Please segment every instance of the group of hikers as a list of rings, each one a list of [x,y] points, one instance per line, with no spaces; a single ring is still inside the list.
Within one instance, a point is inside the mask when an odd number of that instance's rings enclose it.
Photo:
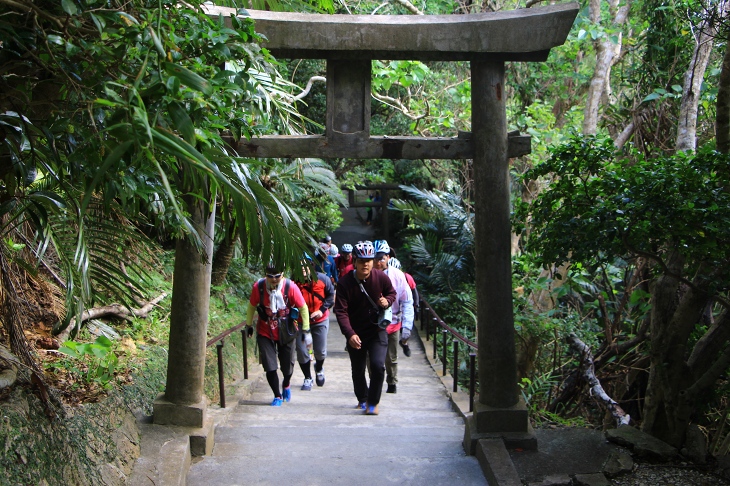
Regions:
[[[397,393],[398,373],[398,347],[408,357],[412,354],[408,344],[418,303],[418,294],[414,279],[402,270],[394,251],[385,240],[359,241],[354,245],[344,243],[339,250],[328,235],[314,250],[314,255],[305,255],[302,261],[302,281],[284,278],[284,269],[274,263],[267,265],[265,278],[259,279],[252,287],[247,314],[248,336],[252,335],[255,329],[260,361],[274,396],[271,406],[279,406],[291,400],[291,380],[294,370],[295,357],[305,378],[301,390],[310,391],[315,383],[320,387],[325,385],[324,363],[327,355],[327,340],[330,312],[334,313],[340,329],[347,341],[346,348],[351,361],[353,386],[358,408],[368,415],[377,415],[384,381],[387,385],[386,393]],[[278,370],[280,366],[283,378],[280,388]],[[312,360],[314,360],[314,380],[312,376]]]

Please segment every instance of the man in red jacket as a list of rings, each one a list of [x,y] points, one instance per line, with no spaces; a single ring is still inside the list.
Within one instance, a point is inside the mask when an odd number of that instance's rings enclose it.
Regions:
[[[377,415],[385,374],[385,359],[388,343],[386,327],[391,321],[383,318],[381,310],[388,310],[397,297],[396,292],[388,276],[382,271],[373,269],[374,247],[370,241],[360,241],[354,247],[355,265],[355,272],[348,273],[339,280],[336,291],[337,295],[334,311],[341,330],[347,340],[346,348],[350,357],[354,390],[358,403],[357,408],[365,410],[366,415]],[[368,385],[365,374],[369,359],[370,385]]]

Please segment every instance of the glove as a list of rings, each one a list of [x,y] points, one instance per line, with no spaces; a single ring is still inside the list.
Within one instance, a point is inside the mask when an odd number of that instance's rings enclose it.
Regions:
[[[248,326],[247,329],[247,335],[249,338],[253,336],[254,330],[253,326]]]
[[[303,336],[303,340],[304,344],[308,346],[312,345],[312,337],[310,332],[305,332]]]
[[[401,341],[404,342],[408,340],[410,336],[411,332],[411,330],[410,329],[402,328],[401,333]]]

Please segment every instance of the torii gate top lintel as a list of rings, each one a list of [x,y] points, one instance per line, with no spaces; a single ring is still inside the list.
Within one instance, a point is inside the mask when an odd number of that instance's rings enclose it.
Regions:
[[[256,21],[255,30],[265,36],[264,46],[277,57],[301,59],[314,58],[327,60],[327,90],[325,136],[266,136],[238,142],[238,152],[245,156],[278,158],[301,157],[335,158],[444,159],[473,159],[474,145],[469,132],[455,138],[391,137],[370,137],[371,65],[373,59],[391,60],[395,59],[485,62],[503,63],[510,61],[545,61],[551,49],[564,43],[579,9],[577,2],[526,9],[463,15],[328,15],[248,10],[249,15]],[[529,136],[508,136],[508,157],[515,157],[529,153]],[[221,16],[228,21],[237,11],[232,8],[206,6],[205,11],[212,17]]]
[[[458,61],[462,60],[545,61],[551,48],[563,44],[579,9],[577,2],[526,9],[461,15],[331,15],[248,10],[249,14],[256,22],[256,30],[268,39],[262,44],[277,57],[299,59],[389,59]],[[228,19],[236,9],[222,7],[205,7],[209,15],[222,15]]]

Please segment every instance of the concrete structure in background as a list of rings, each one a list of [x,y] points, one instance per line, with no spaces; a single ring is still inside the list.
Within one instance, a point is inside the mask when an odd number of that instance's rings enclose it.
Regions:
[[[414,159],[474,159],[477,275],[476,276],[478,332],[479,401],[467,423],[464,444],[467,453],[474,455],[481,439],[486,440],[479,448],[481,457],[501,444],[536,447],[536,439],[530,428],[525,404],[521,402],[517,385],[511,276],[508,160],[529,153],[529,137],[506,133],[504,62],[546,61],[551,49],[564,43],[579,9],[578,3],[571,3],[502,12],[463,15],[407,16],[325,15],[254,11],[246,12],[256,21],[256,30],[268,40],[263,44],[275,57],[327,59],[327,110],[324,135],[294,136],[269,136],[233,142],[241,155],[251,157],[314,157]],[[375,60],[470,61],[472,73],[472,133],[450,138],[370,137],[370,105],[371,61]],[[229,18],[238,12],[234,9],[209,6],[207,12],[213,17]],[[191,373],[185,373],[186,379],[199,380]],[[489,457],[482,466],[489,470]],[[192,387],[200,387],[201,383],[188,383]]]

